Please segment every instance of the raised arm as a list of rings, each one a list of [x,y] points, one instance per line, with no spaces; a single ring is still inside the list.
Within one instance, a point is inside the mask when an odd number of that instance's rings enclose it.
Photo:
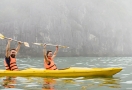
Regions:
[[[8,57],[9,57],[10,53],[10,42],[13,40],[10,38],[9,37],[8,42],[6,48],[6,52],[5,56]]]
[[[20,41],[18,41],[18,46],[16,48],[17,54],[19,52],[20,48],[22,42]]]
[[[56,49],[52,57],[54,59],[56,56],[58,52],[58,46],[56,46]]]
[[[47,52],[46,48],[46,44],[45,44],[43,49],[44,57],[45,60],[48,65],[50,63],[47,57],[46,52]]]

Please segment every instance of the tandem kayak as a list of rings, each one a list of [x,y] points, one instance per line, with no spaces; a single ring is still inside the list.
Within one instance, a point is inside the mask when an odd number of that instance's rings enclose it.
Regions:
[[[112,68],[113,67],[107,68],[94,68],[78,67],[70,67],[70,68],[55,70],[48,70],[36,68],[31,68],[23,70],[17,71],[16,71],[0,70],[0,76],[16,76],[31,77],[92,77],[97,76],[110,77],[114,75],[122,70],[122,68],[114,68],[116,67]]]

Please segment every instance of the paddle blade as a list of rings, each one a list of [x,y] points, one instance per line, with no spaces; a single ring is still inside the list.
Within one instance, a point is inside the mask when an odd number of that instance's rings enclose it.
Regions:
[[[26,47],[30,47],[29,44],[30,43],[24,42],[24,44]]]
[[[3,36],[0,32],[0,39],[5,39],[4,34]]]
[[[45,45],[52,46],[57,46],[61,48],[68,48],[70,47],[60,45],[48,44]]]
[[[48,46],[56,46],[58,45],[49,44],[45,44]]]
[[[66,46],[61,46],[59,47],[66,48],[70,48]]]
[[[35,43],[33,44],[42,46],[44,44],[40,43]]]

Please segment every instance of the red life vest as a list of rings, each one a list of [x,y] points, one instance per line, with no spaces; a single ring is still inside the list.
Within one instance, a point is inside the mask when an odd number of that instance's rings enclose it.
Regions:
[[[16,62],[16,58],[12,58],[11,55],[8,60],[9,60],[9,63],[7,65],[6,57],[4,61],[5,69],[8,70],[12,70],[10,71],[18,70],[18,68]]]
[[[44,65],[47,70],[56,70],[57,68],[52,58],[47,58],[50,60],[50,64],[48,65],[45,60],[44,58]]]

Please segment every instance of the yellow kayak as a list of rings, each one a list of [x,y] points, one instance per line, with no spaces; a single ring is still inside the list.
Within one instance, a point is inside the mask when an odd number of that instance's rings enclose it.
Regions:
[[[81,67],[83,68],[79,67],[71,67],[69,68],[57,70],[48,70],[36,68],[31,68],[23,70],[18,71],[14,71],[0,70],[0,76],[17,76],[30,77],[28,76],[33,77],[93,77],[97,76],[110,77],[114,75],[122,70],[122,68],[91,68]]]

